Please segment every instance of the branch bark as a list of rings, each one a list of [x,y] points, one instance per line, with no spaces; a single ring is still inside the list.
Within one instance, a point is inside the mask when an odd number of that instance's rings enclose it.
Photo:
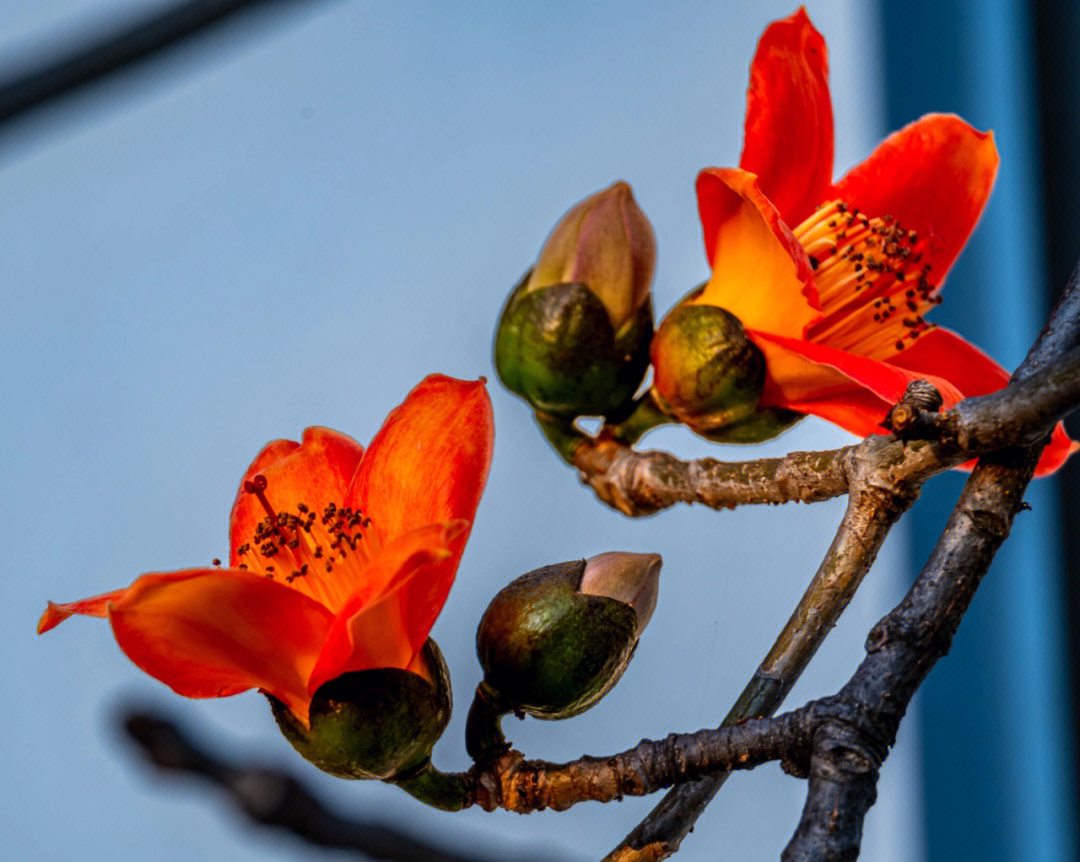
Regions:
[[[963,456],[1043,439],[1034,451],[1040,451],[1055,423],[1080,401],[1080,268],[1079,264],[1049,321],[1009,386],[993,395],[967,400],[943,414],[919,409],[919,400],[905,406],[908,419],[899,429],[906,438],[919,433],[936,445],[919,444],[914,463],[900,461],[900,470],[888,464],[887,457],[861,476],[871,476],[886,500],[899,479],[910,483],[909,507],[923,480],[967,459]],[[750,715],[766,715],[775,710],[851,597],[843,592],[855,589],[899,513],[880,528],[875,546],[871,543],[865,569],[859,572],[857,564],[841,575],[840,590],[826,591],[820,581],[835,561],[833,551],[848,537],[843,523],[827,558],[771,652],[724,722]],[[856,856],[862,820],[876,792],[876,768],[873,757],[851,744],[838,744],[846,732],[841,725],[835,739],[825,738],[820,745],[830,756],[820,758],[811,788],[832,787],[843,793],[857,792],[865,809],[822,791],[812,793],[803,816],[808,829],[841,802],[854,819],[849,823],[833,813],[830,827],[849,840],[856,830],[854,845]],[[660,859],[672,854],[728,776],[723,774],[675,787],[605,860],[611,862],[639,859]],[[847,456],[858,465],[860,451],[896,445],[909,449],[900,439],[882,443],[882,438],[868,438]],[[785,688],[783,675],[770,673],[769,664],[793,665]],[[823,609],[828,618],[826,626],[802,627],[800,620],[813,620]],[[852,478],[851,497],[845,523],[850,518],[859,490]],[[843,859],[852,845],[836,848],[839,855],[820,857]],[[847,767],[851,780],[839,784],[835,779]],[[648,497],[639,484],[630,486],[638,496]],[[827,801],[810,813],[811,800]],[[623,466],[623,474],[634,475],[631,467]],[[858,474],[849,468],[843,475],[850,477]],[[852,772],[855,763],[864,765]]]
[[[865,814],[875,800],[878,773],[913,694],[937,660],[946,654],[961,620],[995,554],[1009,532],[1047,438],[1027,448],[1002,450],[980,459],[932,553],[903,602],[872,629],[867,640],[867,656],[836,700],[851,705],[852,720],[824,723],[814,734],[807,797],[798,828],[782,856],[784,862],[822,862],[857,858]],[[1078,265],[1051,318],[1000,398],[1023,405],[1047,386],[1047,374],[1073,375],[1080,338],[1080,269]],[[1052,409],[1044,434],[1062,415]],[[1045,393],[1049,402],[1059,395]]]

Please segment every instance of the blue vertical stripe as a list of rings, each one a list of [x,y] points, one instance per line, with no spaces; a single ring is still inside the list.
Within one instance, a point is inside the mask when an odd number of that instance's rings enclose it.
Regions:
[[[1045,862],[1078,859],[1069,726],[1064,621],[1056,599],[1063,562],[1054,514],[1055,494],[1049,480],[1040,480],[1026,494],[1034,513],[1021,514],[962,625],[951,654],[931,673],[922,695],[928,854],[930,862],[963,860]],[[1003,161],[992,200],[972,241],[950,276],[937,321],[958,330],[1009,368],[1016,366],[1044,321],[1041,200],[1031,24],[1025,3],[975,1],[943,5],[929,2],[882,3],[890,126],[897,127],[928,111],[955,111],[980,128],[993,128]],[[962,476],[948,476],[931,483],[913,513],[916,560],[925,559],[962,484]]]

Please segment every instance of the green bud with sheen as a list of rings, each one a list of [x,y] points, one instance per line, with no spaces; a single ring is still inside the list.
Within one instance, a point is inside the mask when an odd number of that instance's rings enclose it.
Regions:
[[[652,227],[634,200],[629,186],[622,181],[578,204],[565,215],[545,243],[536,264],[516,286],[502,312],[495,338],[495,365],[501,381],[542,413],[558,417],[617,414],[628,407],[646,372],[653,325],[650,291],[656,253]]]
[[[562,719],[581,713],[598,701],[617,681],[628,664],[641,633],[655,608],[661,559],[659,555],[613,552],[582,560],[546,566],[519,577],[497,594],[482,617],[477,634],[477,650],[484,673],[482,688],[487,698],[503,712],[514,711],[546,719]]]
[[[700,288],[673,308],[665,318],[653,339],[651,353],[654,370],[652,393],[659,408],[702,436],[715,441],[733,443],[756,443],[776,436],[801,418],[801,414],[778,408],[760,408],[758,404],[765,382],[765,361],[761,352],[748,337],[742,323],[731,313],[721,307],[692,303]]]
[[[343,778],[388,780],[415,773],[429,763],[432,749],[449,721],[452,706],[449,674],[441,652],[433,640],[428,639],[421,652],[431,678],[399,668],[380,668],[347,673],[324,684],[314,693],[310,709],[310,728],[305,727],[277,698],[269,697],[275,718],[284,736],[303,757],[324,771]]]

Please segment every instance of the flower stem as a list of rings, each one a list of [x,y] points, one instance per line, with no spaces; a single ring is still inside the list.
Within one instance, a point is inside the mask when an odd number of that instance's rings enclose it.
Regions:
[[[537,422],[548,441],[564,461],[570,465],[574,466],[574,453],[580,443],[588,437],[575,427],[572,421],[564,418],[553,417],[540,411],[534,411],[534,415]]]
[[[507,714],[508,710],[501,708],[494,698],[486,683],[481,682],[477,689],[468,714],[465,733],[467,753],[477,762],[487,760],[504,752],[510,747],[501,729],[500,721],[503,716]]]
[[[444,773],[435,768],[429,761],[420,771],[407,778],[387,781],[404,790],[418,800],[437,809],[448,811],[459,811],[472,804],[471,791],[464,773]]]
[[[616,439],[628,445],[633,445],[646,433],[654,428],[667,424],[678,424],[677,420],[669,416],[661,410],[650,389],[637,401],[633,411],[629,416],[617,424],[605,426],[605,432],[609,433]]]

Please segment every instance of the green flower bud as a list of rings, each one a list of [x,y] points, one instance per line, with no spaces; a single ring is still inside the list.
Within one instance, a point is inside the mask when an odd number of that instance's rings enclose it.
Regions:
[[[618,680],[630,660],[639,636],[655,608],[661,559],[657,554],[607,553],[585,560],[554,564],[522,575],[497,594],[482,617],[477,634],[477,651],[485,674],[482,686],[486,697],[501,711],[523,712],[544,719],[562,719],[578,714],[596,703]]]
[[[629,186],[621,181],[579,203],[565,215],[549,237],[534,268],[516,286],[502,312],[495,339],[495,365],[502,382],[538,410],[551,416],[610,415],[626,408],[640,385],[648,366],[648,347],[653,327],[650,288],[655,261],[655,242],[650,224],[636,204]]]
[[[774,437],[802,418],[800,413],[777,408],[759,408],[758,403],[765,382],[765,362],[761,352],[748,337],[741,322],[727,310],[715,306],[695,304],[684,299],[668,313],[652,341],[651,355],[654,368],[653,395],[660,409],[674,417],[700,435],[715,441],[733,443],[755,443]],[[686,298],[692,299],[698,291]]]
[[[449,674],[441,652],[433,640],[428,639],[421,654],[427,665],[431,680],[407,670],[394,668],[380,668],[347,673],[320,686],[313,697],[310,709],[310,728],[305,728],[282,702],[269,696],[274,716],[283,735],[303,757],[324,771],[342,778],[387,780],[412,774],[430,762],[431,751],[450,718],[452,704]]]

